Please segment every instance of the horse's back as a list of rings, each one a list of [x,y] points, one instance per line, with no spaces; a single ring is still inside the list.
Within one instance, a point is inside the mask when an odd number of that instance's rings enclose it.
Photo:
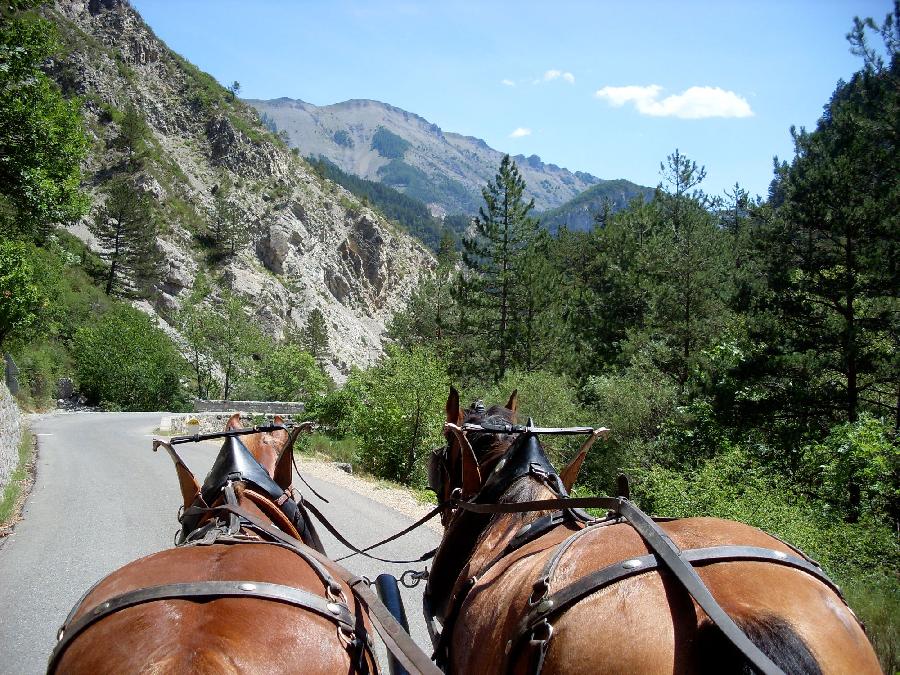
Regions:
[[[602,587],[550,620],[553,630],[542,672],[587,673],[663,673],[748,672],[732,647],[671,575],[646,571]],[[789,673],[879,673],[877,658],[855,618],[832,588],[805,571],[771,562],[731,561],[697,565],[696,570],[719,603],[762,649]],[[528,642],[516,633],[536,581],[568,532],[559,528],[494,567],[479,581],[466,602],[466,622],[456,627],[453,669],[458,672],[499,672],[505,665],[503,651],[479,648],[488,641],[518,647],[511,657],[512,665],[521,667]],[[547,590],[546,598],[597,570],[648,554],[650,549],[633,528],[625,523],[594,528],[578,537],[560,558]],[[709,518],[691,518],[660,523],[665,531],[682,550],[726,546],[758,547],[797,556],[792,548],[756,529],[740,523]]]
[[[122,609],[95,622],[74,639],[63,654],[56,669],[61,673],[224,673],[351,672],[351,660],[334,623],[307,610],[286,603],[248,596],[239,598],[225,597],[208,600],[170,599],[158,600]],[[299,589],[324,597],[325,590],[317,574],[295,553],[276,545],[256,544],[196,546],[169,549],[132,562],[104,579],[88,594],[75,616],[75,620],[116,596],[142,588],[172,584],[213,581],[267,582]]]

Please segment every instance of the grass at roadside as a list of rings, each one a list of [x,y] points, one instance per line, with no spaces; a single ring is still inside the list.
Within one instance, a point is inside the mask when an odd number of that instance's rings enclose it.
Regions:
[[[28,478],[28,466],[31,460],[34,440],[30,430],[24,428],[18,450],[18,464],[3,492],[2,499],[0,499],[0,526],[7,524],[15,515],[18,502]]]

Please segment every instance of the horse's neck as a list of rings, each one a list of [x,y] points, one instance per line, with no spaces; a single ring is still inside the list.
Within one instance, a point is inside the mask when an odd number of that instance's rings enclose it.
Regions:
[[[511,541],[522,527],[540,518],[544,513],[531,511],[522,513],[497,514],[485,529],[478,541],[469,560],[467,572],[469,576],[481,576],[503,553]],[[529,477],[520,480],[508,489],[498,501],[504,503],[515,503],[556,498],[556,494],[540,481]]]
[[[498,514],[493,517],[467,512],[459,512],[445,534],[438,554],[433,563],[429,587],[438,615],[442,614],[443,607],[450,597],[455,592],[471,578],[481,576],[502,553],[510,541],[522,526],[539,518],[542,514],[538,512],[529,512],[516,514]],[[536,479],[525,478],[508,488],[498,502],[521,502],[555,497],[554,493]]]

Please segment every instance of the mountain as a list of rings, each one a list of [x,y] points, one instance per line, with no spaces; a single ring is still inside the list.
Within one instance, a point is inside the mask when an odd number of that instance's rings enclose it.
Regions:
[[[447,132],[417,115],[387,104],[370,100],[352,100],[320,107],[289,97],[270,100],[247,100],[278,130],[286,133],[290,144],[306,156],[323,156],[345,172],[397,188],[409,196],[426,203],[434,214],[476,213],[482,203],[481,188],[496,175],[503,153],[491,148],[481,139]],[[539,212],[560,206],[588,188],[603,181],[587,173],[575,172],[544,162],[536,155],[528,157],[519,155],[514,158],[528,186],[527,196],[532,197]]]
[[[564,204],[554,209],[538,214],[543,226],[554,233],[564,226],[571,230],[588,230],[594,225],[594,215],[602,211],[604,204],[608,199],[612,212],[624,209],[633,198],[640,197],[647,201],[654,196],[654,189],[638,185],[624,179],[601,181]]]
[[[160,41],[126,0],[58,0],[42,11],[57,26],[64,48],[61,56],[48,66],[66,95],[82,97],[85,121],[92,148],[84,168],[95,214],[102,202],[102,187],[124,171],[128,161],[115,140],[122,134],[123,111],[136,109],[149,129],[145,163],[133,182],[151,198],[162,233],[157,243],[166,263],[143,308],[168,325],[189,293],[199,270],[213,278],[213,288],[227,286],[241,296],[257,323],[274,338],[304,324],[312,309],[319,309],[326,318],[333,357],[331,373],[337,375],[352,365],[366,366],[381,355],[384,326],[435,262],[429,251],[337,184],[316,175],[307,162],[264,126],[255,111]],[[213,258],[203,238],[214,229],[214,196],[221,186],[230,186],[228,195],[249,243],[233,257]],[[97,248],[88,228],[94,213],[70,227],[75,234]],[[206,302],[216,302],[216,289]]]

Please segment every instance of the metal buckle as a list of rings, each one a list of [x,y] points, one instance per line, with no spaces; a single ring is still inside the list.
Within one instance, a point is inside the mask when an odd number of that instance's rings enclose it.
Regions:
[[[401,575],[400,580],[404,587],[409,588],[415,588],[423,580],[427,580],[429,577],[429,573],[427,569],[422,571],[408,570]],[[406,580],[408,576],[409,581]]]
[[[349,608],[349,603],[342,587],[339,584],[334,586],[329,585],[327,591],[327,599],[332,602],[340,603]]]
[[[537,581],[533,586],[533,590],[528,600],[529,606],[537,605],[544,597],[549,589],[550,577],[546,576]]]
[[[536,645],[549,642],[553,634],[553,628],[547,619],[543,619],[540,623],[536,624],[532,630],[531,635],[530,642]],[[543,631],[545,635],[540,635],[538,631]]]

